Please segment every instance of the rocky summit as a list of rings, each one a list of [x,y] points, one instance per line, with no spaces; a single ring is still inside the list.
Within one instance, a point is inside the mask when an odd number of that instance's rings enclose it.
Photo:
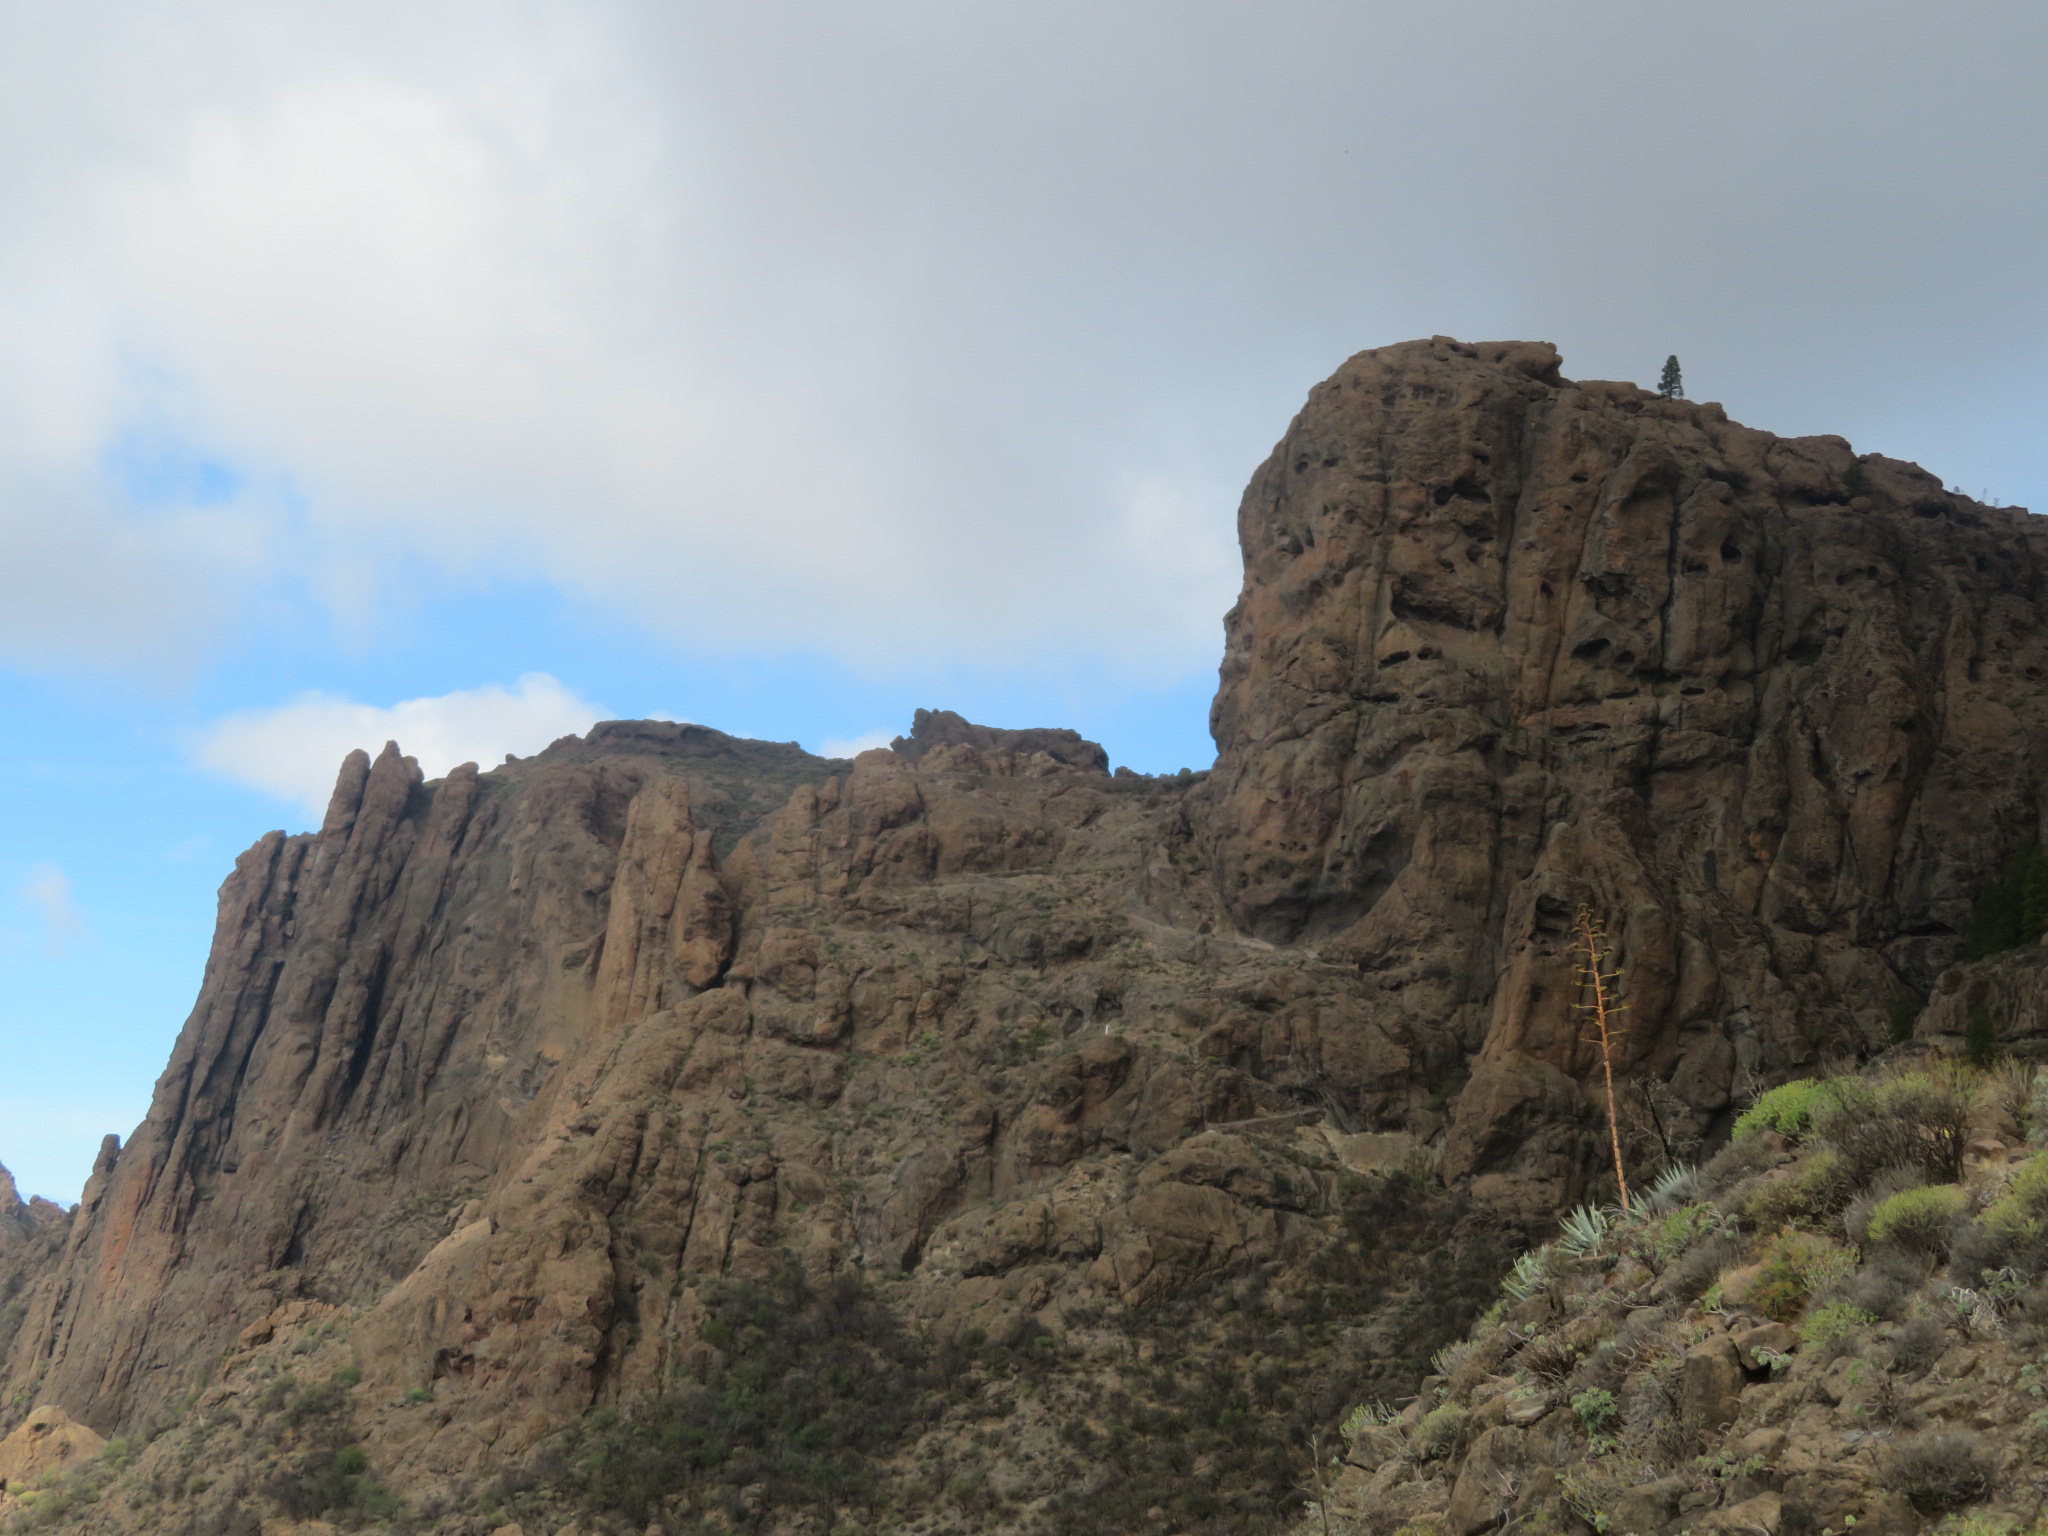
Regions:
[[[1364,1403],[1427,1397],[1431,1354],[1463,1337],[1513,1264],[1572,1206],[1615,1196],[1602,1059],[1586,1030],[1570,930],[1582,907],[1606,922],[1625,994],[1614,1116],[1632,1180],[1708,1157],[1764,1088],[1964,1041],[1995,1003],[1995,1048],[2021,1054],[2048,1032],[2035,966],[1984,958],[1985,901],[2038,862],[2048,738],[2047,530],[1834,437],[1783,439],[1628,384],[1567,381],[1550,345],[1435,339],[1362,352],[1313,392],[1242,502],[1243,595],[1228,616],[1211,772],[1134,776],[1070,730],[1000,730],[921,710],[907,737],[844,762],[679,723],[609,722],[531,758],[428,782],[396,746],[347,760],[318,834],[264,837],[228,875],[201,993],[140,1128],[107,1144],[75,1212],[27,1208],[0,1183],[0,1469],[0,1511],[26,1529],[238,1536],[364,1528],[484,1536],[665,1532],[1238,1533],[1373,1519],[1372,1487],[1420,1533],[1435,1516],[1422,1473],[1322,1488],[1324,1459]],[[1512,1498],[1480,1491],[1456,1536],[1508,1519]],[[1604,1533],[1606,1510],[1553,1500],[1545,1517]],[[1671,1493],[1639,1536],[1694,1509]]]

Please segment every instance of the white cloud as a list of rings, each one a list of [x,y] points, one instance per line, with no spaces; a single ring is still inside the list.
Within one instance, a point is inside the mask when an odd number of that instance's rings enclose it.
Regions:
[[[579,734],[607,715],[603,706],[583,699],[547,673],[522,675],[511,689],[493,685],[379,707],[315,692],[273,708],[237,712],[211,724],[193,743],[193,760],[218,775],[297,803],[309,821],[317,824],[331,795],[341,760],[357,747],[374,754],[394,739],[431,779],[468,760],[490,768],[507,754],[526,755],[567,734]]]
[[[1697,391],[1787,430],[1841,430],[2023,497],[2041,484],[2026,423],[2039,413],[2048,110],[2028,71],[2048,34],[2048,11],[2021,3],[1656,9],[1607,0],[1452,7],[1121,0],[1117,5],[657,5],[648,0],[274,7],[244,0],[116,0],[11,26],[0,64],[0,656],[35,663],[175,659],[303,589],[358,626],[393,571],[544,581],[693,647],[815,648],[854,664],[1090,655],[1153,674],[1207,669],[1235,580],[1231,512],[1238,488],[1310,383],[1355,347],[1435,331],[1553,336],[1576,374],[1646,376],[1677,349]],[[234,469],[231,495],[130,483],[109,452],[139,432]],[[1616,122],[1683,124],[1682,168],[1669,133],[1615,133]]]
[[[54,862],[42,862],[31,868],[21,888],[21,893],[42,922],[44,951],[53,957],[62,957],[86,931],[84,917],[74,902],[72,883],[67,874]]]
[[[888,746],[900,732],[887,728],[880,728],[853,737],[826,739],[819,744],[819,755],[829,758],[854,758],[864,751]]]

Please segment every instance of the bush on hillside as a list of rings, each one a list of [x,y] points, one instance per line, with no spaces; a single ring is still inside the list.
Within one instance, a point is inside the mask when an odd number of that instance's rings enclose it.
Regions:
[[[1815,1079],[1796,1079],[1767,1091],[1736,1120],[1732,1132],[1732,1140],[1739,1142],[1767,1130],[1796,1141],[1808,1134],[1815,1114],[1827,1101],[1829,1084]]]
[[[1869,1241],[1868,1223],[1878,1207],[1895,1195],[1925,1186],[1928,1181],[1916,1168],[1893,1168],[1882,1172],[1870,1181],[1842,1212],[1842,1228],[1849,1241],[1860,1246]]]
[[[1889,1369],[1897,1373],[1916,1376],[1930,1369],[1948,1347],[1948,1332],[1937,1319],[1922,1316],[1905,1324],[1894,1337]]]
[[[1990,1492],[1995,1468],[1977,1435],[1963,1430],[1930,1430],[1896,1442],[1887,1459],[1887,1482],[1924,1513],[1939,1513],[1979,1500]]]
[[[1811,1135],[1842,1155],[1843,1177],[1859,1189],[1891,1167],[1917,1168],[1930,1181],[1952,1184],[1961,1174],[1970,1096],[1961,1079],[1946,1071],[1920,1071],[1879,1078],[1842,1078],[1829,1081],[1825,1099],[1813,1112]]]
[[[1894,1249],[1879,1249],[1858,1269],[1830,1289],[1831,1297],[1857,1307],[1881,1319],[1896,1321],[1902,1316],[1905,1304],[1930,1273],[1930,1266],[1925,1256]]]
[[[2028,1279],[2048,1271],[2048,1154],[2038,1154],[2021,1166],[2008,1183],[2005,1191],[1984,1212],[1981,1218],[1957,1234],[1949,1272],[1956,1282],[1973,1287],[1982,1283],[1985,1273],[2010,1268]]]
[[[1741,1259],[1744,1249],[1740,1238],[1729,1232],[1719,1232],[1689,1248],[1684,1255],[1670,1266],[1663,1279],[1663,1288],[1673,1302],[1682,1305],[1695,1301],[1710,1287],[1721,1273]]]
[[[1820,1224],[1848,1206],[1856,1190],[1846,1159],[1832,1149],[1821,1149],[1788,1168],[1759,1179],[1739,1205],[1746,1223],[1760,1231],[1768,1231],[1792,1224]]]
[[[1848,1275],[1856,1262],[1854,1252],[1817,1234],[1790,1229],[1777,1235],[1764,1249],[1760,1259],[1761,1272],[1748,1297],[1748,1305],[1766,1317],[1787,1323],[1796,1319],[1814,1294]]]
[[[1809,1350],[1826,1349],[1874,1327],[1879,1320],[1868,1311],[1844,1301],[1833,1301],[1814,1307],[1799,1327],[1801,1342]]]
[[[1426,1460],[1448,1455],[1462,1435],[1468,1411],[1456,1402],[1447,1402],[1433,1409],[1420,1420],[1415,1433],[1415,1445],[1418,1452]]]
[[[1958,1220],[1968,1208],[1968,1195],[1958,1185],[1946,1184],[1913,1189],[1894,1194],[1877,1205],[1870,1215],[1867,1230],[1868,1242],[1943,1257],[1948,1253]]]

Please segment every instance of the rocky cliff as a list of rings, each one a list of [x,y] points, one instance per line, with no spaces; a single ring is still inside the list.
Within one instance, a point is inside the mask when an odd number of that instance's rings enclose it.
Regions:
[[[1213,774],[1133,777],[1070,731],[999,731],[923,711],[910,735],[848,764],[684,725],[609,723],[533,758],[428,784],[396,749],[346,763],[321,832],[262,840],[229,876],[202,993],[141,1128],[104,1154],[7,1354],[1,1426],[46,1403],[103,1432],[159,1436],[93,1517],[102,1529],[231,1529],[262,1511],[394,1518],[365,1488],[397,1489],[421,1528],[483,1532],[503,1512],[767,1530],[960,1530],[1254,1530],[1285,1502],[1297,1441],[1371,1391],[1397,1392],[1486,1296],[1524,1226],[1599,1188],[1591,1058],[1574,1019],[1564,926],[1581,902],[1607,914],[1630,982],[1625,1111],[1631,1157],[1644,1168],[1700,1149],[1753,1086],[1876,1047],[1954,958],[1975,892],[2040,831],[2043,537],[2024,513],[1972,505],[1912,466],[1735,426],[1716,408],[1563,379],[1551,348],[1431,341],[1361,353],[1316,392],[1244,499],[1245,594],[1228,619]],[[746,1360],[777,1358],[793,1414],[840,1459],[735,1472]],[[616,1476],[650,1445],[676,1445],[660,1487]],[[858,1357],[814,1381],[803,1362],[852,1340]],[[863,1378],[897,1406],[840,1414]]]
[[[1590,903],[1616,927],[1632,993],[1627,1059],[1638,1129],[1666,1155],[1687,1153],[1740,1093],[1824,1055],[1868,1053],[1953,960],[1975,895],[2012,852],[2038,843],[2048,716],[2042,601],[2048,530],[2021,510],[1979,507],[1920,469],[1827,438],[1783,439],[1729,422],[1722,410],[1607,383],[1567,384],[1548,345],[1465,346],[1443,339],[1360,354],[1320,388],[1250,487],[1239,519],[1247,584],[1232,615],[1213,723],[1220,756],[1213,781],[1196,792],[1191,823],[1236,928],[1353,968],[1378,992],[1376,1022],[1398,1040],[1443,1039],[1465,1082],[1444,1140],[1446,1178],[1535,1180],[1551,1205],[1571,1194],[1584,1162],[1572,1111],[1589,1068],[1562,934],[1578,904]]]

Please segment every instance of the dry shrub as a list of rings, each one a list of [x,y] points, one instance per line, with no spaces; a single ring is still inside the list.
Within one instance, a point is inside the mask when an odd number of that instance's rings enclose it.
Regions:
[[[1940,1513],[1980,1500],[1990,1492],[1996,1466],[1977,1435],[1960,1429],[1929,1430],[1895,1442],[1887,1459],[1887,1483],[1906,1496],[1922,1513]]]
[[[1874,1079],[1846,1078],[1831,1081],[1826,1101],[1813,1112],[1813,1135],[1843,1158],[1843,1175],[1853,1187],[1862,1188],[1883,1172],[1894,1167],[1917,1168],[1928,1181],[1953,1183],[1961,1174],[1971,1096],[1966,1081],[1951,1071],[1927,1070]]]
[[[1669,1352],[1669,1343],[1664,1334],[1672,1314],[1669,1308],[1655,1307],[1634,1311],[1612,1336],[1600,1343],[1585,1359],[1572,1378],[1572,1385],[1584,1389],[1601,1389],[1618,1392],[1629,1378]]]
[[[1904,1325],[1894,1337],[1889,1367],[1895,1373],[1916,1376],[1923,1374],[1934,1365],[1948,1346],[1947,1329],[1936,1319],[1923,1317],[1911,1321]]]
[[[1557,1334],[1541,1334],[1530,1340],[1514,1358],[1515,1367],[1528,1371],[1535,1379],[1560,1387],[1572,1376],[1580,1361],[1579,1352]]]
[[[1979,1101],[1996,1121],[2007,1122],[2013,1127],[2025,1126],[2032,1108],[2039,1072],[2035,1063],[2004,1056],[1987,1069],[1980,1080]]]
[[[1895,1250],[1885,1250],[1873,1255],[1869,1260],[1829,1290],[1831,1298],[1846,1302],[1881,1319],[1897,1321],[1904,1305],[1929,1275],[1929,1265],[1923,1256]]]
[[[1723,1271],[1740,1261],[1744,1251],[1742,1241],[1732,1234],[1722,1233],[1706,1239],[1690,1249],[1667,1270],[1663,1284],[1671,1301],[1682,1305],[1697,1300]]]
[[[1732,1141],[1718,1152],[1699,1170],[1698,1185],[1700,1193],[1709,1196],[1718,1196],[1775,1164],[1780,1154],[1761,1138],[1750,1137]]]

